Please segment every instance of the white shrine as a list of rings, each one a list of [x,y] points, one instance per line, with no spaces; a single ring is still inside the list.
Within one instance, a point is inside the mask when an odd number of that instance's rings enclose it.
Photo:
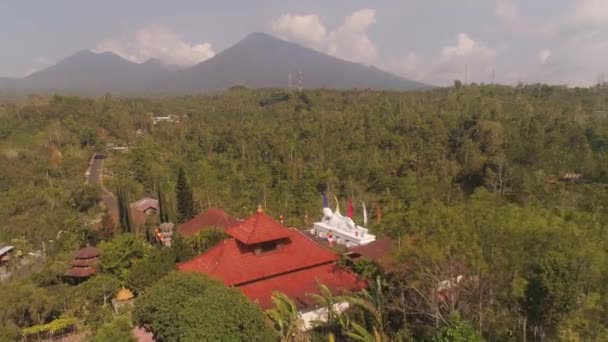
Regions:
[[[350,217],[342,216],[339,211],[333,212],[330,208],[326,207],[323,210],[323,217],[321,221],[314,223],[311,232],[314,235],[322,238],[326,238],[331,242],[335,241],[337,243],[350,247],[369,244],[375,240],[377,236],[370,234],[367,228],[356,225]]]

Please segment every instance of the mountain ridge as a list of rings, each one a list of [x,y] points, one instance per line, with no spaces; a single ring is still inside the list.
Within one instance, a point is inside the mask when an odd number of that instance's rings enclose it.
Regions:
[[[243,85],[256,88],[284,88],[290,86],[308,88],[402,90],[403,91],[430,88],[430,86],[395,75],[378,68],[340,59],[306,47],[260,32],[253,32],[232,46],[222,51],[213,57],[189,67],[183,67],[167,64],[158,59],[152,58],[142,63],[135,63],[111,52],[98,53],[87,49],[78,51],[53,65],[20,79],[0,78],[0,89],[16,91],[90,93],[98,94],[107,93],[188,93],[223,90],[235,85]]]

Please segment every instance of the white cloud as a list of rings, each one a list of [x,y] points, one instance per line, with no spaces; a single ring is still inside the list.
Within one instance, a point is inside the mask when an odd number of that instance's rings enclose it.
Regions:
[[[545,65],[548,63],[549,59],[551,56],[551,50],[549,49],[544,49],[540,51],[538,55],[538,60],[540,64]]]
[[[163,26],[151,26],[137,30],[133,36],[128,35],[104,40],[97,44],[95,51],[100,52],[112,52],[122,57],[138,63],[144,62],[151,58],[159,59],[168,64],[185,65],[192,65],[203,61],[216,55],[211,44],[207,42],[194,44],[184,41],[175,33]]]
[[[367,34],[367,29],[376,22],[374,9],[361,9],[346,17],[341,26],[330,32],[323,23],[319,15],[315,14],[300,15],[284,14],[270,24],[271,29],[274,34],[286,40],[302,44],[347,60],[366,63],[373,63],[378,57],[378,50]]]
[[[443,47],[438,58],[430,67],[422,78],[428,82],[439,84],[449,84],[456,79],[464,80],[466,68],[468,81],[475,82],[487,82],[494,67],[497,52],[480,41],[473,40],[467,33],[459,33],[456,37],[456,41],[454,45],[448,45]]]
[[[322,50],[325,48],[327,36],[326,29],[322,23],[319,15],[315,14],[305,15],[293,15],[290,13],[281,15],[278,19],[271,23],[271,28],[273,32],[283,39],[297,42],[307,46]]]
[[[495,15],[502,19],[510,21],[514,20],[518,15],[518,11],[516,6],[513,0],[496,0]]]
[[[418,74],[419,66],[421,66],[421,60],[417,55],[413,53],[408,53],[405,57],[399,58],[394,58],[387,63],[387,69],[392,71],[399,75],[410,78],[417,79],[419,75]]]

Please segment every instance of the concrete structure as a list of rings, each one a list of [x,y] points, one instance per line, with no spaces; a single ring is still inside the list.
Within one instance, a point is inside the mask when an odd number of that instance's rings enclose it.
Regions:
[[[314,235],[323,238],[327,238],[330,242],[334,242],[350,247],[368,244],[376,240],[375,235],[370,234],[367,228],[356,225],[352,219],[341,215],[338,211],[334,212],[329,208],[323,208],[323,217],[321,221],[313,224],[313,227],[310,232]]]

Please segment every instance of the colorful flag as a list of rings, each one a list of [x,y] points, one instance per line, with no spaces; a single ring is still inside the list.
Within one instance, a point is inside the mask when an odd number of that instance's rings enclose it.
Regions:
[[[368,218],[367,215],[366,207],[364,202],[362,202],[363,218],[363,223],[364,227],[367,227]]]
[[[327,197],[325,193],[323,193],[322,196],[323,204],[323,208],[328,208],[329,206]]]
[[[354,215],[354,211],[353,204],[351,199],[348,200],[348,205],[347,216],[352,219]]]
[[[340,208],[338,199],[336,195],[333,195],[336,203],[336,207],[335,212],[339,214],[340,214]]]

